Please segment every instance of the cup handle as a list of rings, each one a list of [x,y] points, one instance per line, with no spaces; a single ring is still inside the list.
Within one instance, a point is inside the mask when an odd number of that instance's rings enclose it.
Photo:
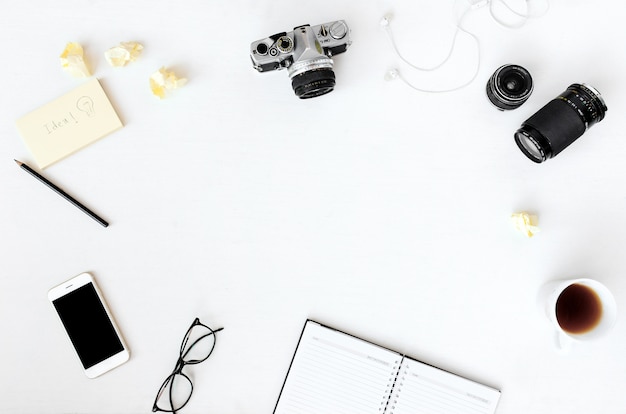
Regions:
[[[557,348],[560,353],[568,353],[571,349],[573,345],[573,341],[571,338],[561,331],[557,331],[556,333],[555,340],[555,344]]]

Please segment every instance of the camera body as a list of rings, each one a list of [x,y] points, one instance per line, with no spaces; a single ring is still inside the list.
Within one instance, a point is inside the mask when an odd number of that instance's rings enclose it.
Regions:
[[[251,43],[250,54],[253,66],[258,72],[267,72],[286,68],[292,81],[292,86],[297,96],[302,99],[316,97],[332,91],[335,85],[335,79],[332,56],[345,52],[351,43],[350,36],[350,31],[345,21],[339,20],[314,26],[304,25],[296,27],[290,32],[282,32]]]

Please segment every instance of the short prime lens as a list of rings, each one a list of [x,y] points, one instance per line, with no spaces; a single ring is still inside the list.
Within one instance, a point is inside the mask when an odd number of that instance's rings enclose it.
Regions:
[[[518,65],[508,64],[502,66],[495,71],[487,83],[486,88],[487,95],[490,101],[500,110],[511,110],[519,107],[528,99],[533,89],[533,82],[530,73],[524,68]]]
[[[537,163],[543,162],[554,157],[577,139],[590,127],[599,122],[604,118],[607,107],[599,92],[591,86],[584,84],[572,84],[562,93],[543,107],[521,125],[514,135],[516,143],[520,149],[528,158]]]
[[[297,75],[292,78],[292,87],[296,95],[297,96],[302,99],[306,99],[323,95],[332,91],[335,85],[335,75],[332,69],[324,68],[306,71]]]

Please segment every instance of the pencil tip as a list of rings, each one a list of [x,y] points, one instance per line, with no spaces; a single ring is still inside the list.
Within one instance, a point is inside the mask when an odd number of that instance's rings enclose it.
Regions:
[[[21,166],[23,163],[15,159],[14,160],[17,164]]]

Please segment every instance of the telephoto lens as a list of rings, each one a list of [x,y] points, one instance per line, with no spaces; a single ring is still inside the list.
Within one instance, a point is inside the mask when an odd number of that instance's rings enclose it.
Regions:
[[[531,95],[533,88],[533,82],[530,73],[524,68],[518,65],[508,64],[502,66],[495,71],[488,81],[486,87],[487,96],[492,103],[501,111],[515,109],[522,105]]]
[[[591,86],[584,84],[572,84],[562,93],[543,107],[522,124],[520,128],[514,134],[515,140],[521,151],[531,160],[537,163],[541,163],[554,157],[580,137],[588,128],[599,122],[604,118],[607,107],[599,92]]]

